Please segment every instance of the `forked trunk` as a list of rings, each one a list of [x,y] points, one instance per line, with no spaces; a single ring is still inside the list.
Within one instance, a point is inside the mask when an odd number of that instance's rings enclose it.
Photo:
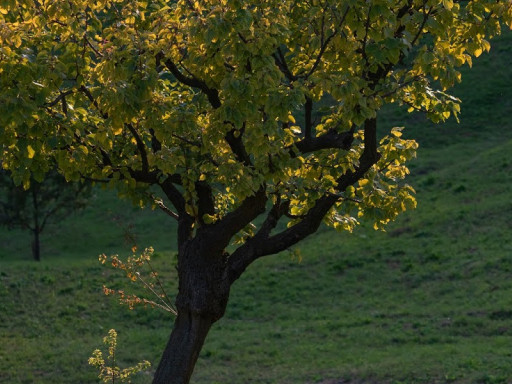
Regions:
[[[182,313],[180,312],[175,322],[173,330],[154,377],[153,384],[188,384],[194,368],[194,367],[208,332],[213,323],[210,319],[189,313]]]

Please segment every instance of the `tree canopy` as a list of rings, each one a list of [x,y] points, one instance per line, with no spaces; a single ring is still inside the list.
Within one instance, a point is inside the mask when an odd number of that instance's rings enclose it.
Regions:
[[[414,155],[416,143],[402,139],[400,129],[386,126],[387,134],[375,139],[375,117],[383,104],[396,103],[425,112],[432,121],[442,121],[459,112],[459,101],[444,92],[461,78],[457,68],[490,48],[487,38],[500,33],[500,17],[510,18],[510,3],[495,1],[472,1],[465,5],[450,1],[385,1],[332,3],[328,1],[283,2],[193,1],[75,1],[67,2],[7,1],[1,10],[1,113],[3,166],[13,170],[16,181],[28,183],[31,172],[40,179],[53,158],[70,181],[85,177],[108,181],[123,189],[138,190],[150,184],[182,185],[182,191],[173,190],[171,201],[197,225],[214,223],[259,191],[293,217],[292,224],[300,222],[308,211],[324,198],[332,201],[323,221],[337,228],[352,230],[358,216],[370,216],[379,227],[414,202],[410,188],[397,182],[408,172],[403,163]],[[348,176],[360,170],[364,174],[355,186]],[[378,152],[380,157],[376,165],[370,160]],[[364,135],[377,149],[364,144]],[[321,109],[321,120],[311,116]]]
[[[446,92],[462,78],[458,68],[490,49],[489,39],[500,33],[503,24],[512,25],[512,7],[510,1],[490,0],[457,1],[408,0],[286,1],[192,0],[85,0],[51,1],[5,0],[0,7],[0,141],[3,167],[11,170],[14,180],[27,186],[32,175],[39,181],[55,160],[67,180],[89,179],[109,183],[142,204],[155,202],[178,220],[180,287],[177,304],[179,314],[176,329],[196,315],[213,322],[222,316],[230,286],[256,258],[282,251],[315,232],[322,222],[339,230],[350,230],[365,216],[379,229],[401,212],[415,206],[414,190],[402,181],[409,171],[404,163],[415,155],[416,142],[402,137],[402,127],[377,127],[378,112],[385,104],[398,104],[413,112],[421,112],[436,123],[460,113],[460,101]],[[148,194],[149,186],[160,186],[161,197]],[[230,254],[225,249],[232,242],[239,244]],[[175,361],[171,355],[161,361]],[[196,278],[186,274],[194,269]]]

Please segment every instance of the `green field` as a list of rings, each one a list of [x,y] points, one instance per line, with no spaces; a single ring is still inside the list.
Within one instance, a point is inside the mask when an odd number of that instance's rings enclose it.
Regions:
[[[214,326],[202,351],[192,383],[323,383],[512,383],[512,110],[512,34],[497,39],[490,53],[477,60],[472,70],[463,72],[463,83],[454,92],[463,99],[461,122],[433,126],[419,116],[392,109],[386,110],[380,125],[406,125],[404,134],[420,141],[418,157],[411,166],[412,174],[409,181],[417,191],[418,209],[403,215],[384,232],[375,232],[364,224],[352,234],[339,234],[324,228],[300,246],[301,261],[287,253],[260,260],[235,284],[226,316]],[[25,233],[0,231],[0,383],[95,383],[97,374],[86,362],[111,327],[118,329],[119,359],[121,367],[146,359],[156,365],[171,328],[172,318],[161,310],[130,310],[101,293],[103,284],[128,290],[129,282],[122,275],[100,265],[96,257],[103,252],[128,256],[135,241],[140,247],[152,245],[158,250],[154,260],[171,293],[175,291],[174,221],[159,211],[141,211],[117,200],[113,192],[97,190],[87,210],[51,227],[42,236],[42,263],[30,261],[30,240]],[[134,382],[149,383],[153,369],[139,376]]]

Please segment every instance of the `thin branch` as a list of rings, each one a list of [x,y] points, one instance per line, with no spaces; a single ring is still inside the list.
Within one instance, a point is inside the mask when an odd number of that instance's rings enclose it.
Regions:
[[[177,313],[175,309],[170,306],[169,305],[166,301],[162,299],[146,281],[142,278],[140,273],[136,271],[136,275],[139,280],[143,283],[145,287],[151,291],[163,304],[163,305],[167,310],[175,315],[177,315]]]
[[[277,54],[275,53],[272,55],[276,64],[281,71],[290,82],[296,81],[299,78],[292,73],[287,64],[286,61],[285,56],[279,46],[277,49]]]
[[[125,125],[128,129],[134,138],[136,142],[137,148],[141,156],[142,168],[142,172],[147,173],[149,172],[149,165],[147,156],[146,147],[140,136],[137,131],[133,126],[132,124],[126,123]]]
[[[417,33],[411,42],[411,46],[413,46],[419,38],[420,37],[424,27],[433,9],[432,6],[427,13],[425,7],[426,3],[426,0],[423,4],[422,8],[423,12],[423,19],[421,24],[419,28]]]
[[[159,278],[157,273],[148,259],[146,262],[150,268],[151,271],[155,277],[158,285],[159,285],[161,291],[164,296],[170,307],[176,310],[170,299],[167,294]]]
[[[94,106],[98,111],[103,118],[106,119],[108,118],[108,114],[102,111],[97,102],[94,98],[90,91],[83,85],[78,89],[89,99],[89,100]]]
[[[362,52],[363,58],[365,61],[367,67],[369,65],[368,56],[367,58],[366,48],[368,40],[368,34],[370,26],[370,12],[372,7],[371,2],[368,7],[367,18],[366,17],[365,28],[365,34],[362,43]]]
[[[160,209],[171,217],[178,221],[179,219],[179,215],[166,206],[161,198],[159,198],[153,194],[150,195],[150,196],[153,201]]]
[[[204,81],[199,79],[194,76],[188,77],[183,74],[171,59],[165,57],[163,53],[159,53],[157,56],[157,60],[158,64],[162,59],[165,59],[164,63],[165,65],[177,80],[183,84],[191,87],[200,89],[207,97],[212,107],[216,109],[220,107],[222,104],[219,97],[219,93],[217,89],[211,88]]]
[[[50,108],[56,105],[60,102],[67,96],[74,93],[76,91],[72,90],[67,90],[69,91],[61,92],[59,91],[60,93],[58,97],[52,101],[43,105],[46,107],[48,107]]]
[[[103,54],[101,52],[100,53],[96,47],[94,47],[90,40],[87,38],[85,34],[84,35],[84,40],[86,44],[90,47],[97,56],[102,57],[103,57]]]
[[[341,28],[343,24],[350,9],[348,5],[341,19],[339,24],[329,36],[325,40],[321,45],[320,51],[316,58],[315,62],[309,72],[304,76],[299,76],[302,78],[308,79],[315,71],[319,65],[322,59],[324,53],[328,46],[330,42],[336,35]],[[322,35],[321,39],[323,40],[324,36],[323,35],[323,25],[321,30]]]
[[[171,136],[180,140],[192,146],[194,146],[200,148],[201,148],[201,146],[200,142],[195,142],[183,137],[173,133]]]

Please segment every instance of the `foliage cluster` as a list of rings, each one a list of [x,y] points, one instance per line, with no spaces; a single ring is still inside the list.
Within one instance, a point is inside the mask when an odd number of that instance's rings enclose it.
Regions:
[[[150,260],[154,252],[154,248],[150,247],[144,250],[140,256],[133,255],[124,262],[116,255],[110,256],[110,262],[112,267],[126,272],[126,277],[132,282],[140,282],[155,297],[157,301],[142,298],[134,294],[126,294],[124,290],[116,290],[103,286],[103,291],[105,295],[118,295],[120,304],[127,304],[129,309],[134,309],[135,306],[141,305],[145,308],[160,308],[174,315],[177,315],[173,302],[169,297],[159,277],[158,272],[154,269]],[[105,264],[108,258],[104,253],[98,257],[101,264]],[[149,268],[149,273],[147,277],[140,274],[145,265]],[[132,251],[136,252],[136,247],[133,247]]]
[[[122,369],[117,366],[116,359],[117,337],[117,333],[114,329],[110,329],[107,336],[106,335],[103,339],[104,344],[108,346],[108,355],[105,361],[102,351],[98,349],[94,350],[92,355],[88,361],[89,364],[99,369],[99,373],[98,378],[104,383],[108,383],[115,384],[116,382],[127,383],[131,383],[130,377],[140,372],[145,370],[152,365],[146,360],[134,366]]]
[[[178,183],[184,188],[183,210],[200,225],[220,220],[265,184],[269,200],[288,202],[293,225],[323,196],[340,193],[340,177],[357,169],[364,149],[363,127],[387,103],[398,103],[425,112],[432,121],[443,121],[459,112],[459,101],[444,92],[462,78],[457,68],[490,49],[488,39],[501,32],[500,19],[510,23],[512,12],[507,2],[473,1],[464,6],[457,2],[410,1],[390,6],[388,1],[374,1],[370,5],[353,0],[336,6],[326,1],[298,2],[268,1],[242,5],[239,1],[101,1],[43,2],[34,7],[32,2],[8,0],[2,7],[2,86],[3,166],[13,170],[16,181],[28,184],[32,173],[38,180],[49,168],[48,161],[55,158],[68,180],[85,176],[107,181],[132,194],[147,184]],[[326,213],[326,224],[351,230],[358,216],[368,215],[380,227],[412,204],[411,189],[397,182],[408,172],[403,163],[414,155],[415,144],[392,134],[383,139],[378,150],[383,158]],[[309,119],[315,104],[328,95],[334,103],[319,122]],[[203,210],[199,201],[205,183],[211,191],[214,209]],[[322,145],[308,136],[332,141]],[[338,147],[351,150],[333,152]]]

